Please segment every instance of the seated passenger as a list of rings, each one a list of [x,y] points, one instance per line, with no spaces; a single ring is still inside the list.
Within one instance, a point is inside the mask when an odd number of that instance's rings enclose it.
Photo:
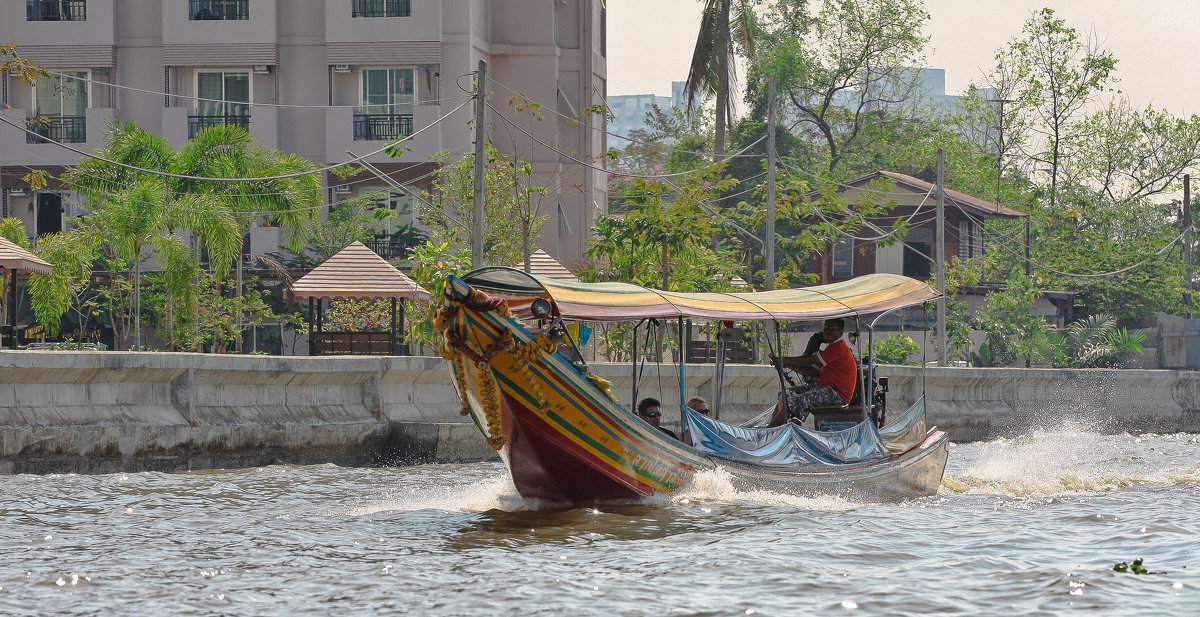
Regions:
[[[638,404],[637,410],[638,415],[667,435],[674,439],[678,439],[675,433],[669,429],[660,426],[662,413],[660,401],[654,398],[649,397],[644,399]]]
[[[699,413],[705,416],[710,416],[710,409],[705,399],[698,397],[693,397],[687,401],[686,406]],[[681,428],[680,440],[691,445],[694,445],[685,423]]]
[[[787,398],[787,418],[782,404],[777,407],[768,426],[781,426],[791,418],[803,422],[811,406],[840,405],[848,403],[853,395],[857,373],[857,363],[846,339],[844,319],[831,319],[824,322],[821,338],[830,342],[824,350],[810,355],[785,357],[778,359],[773,357],[772,361],[803,375],[817,376],[816,384],[805,384],[787,389],[784,394]]]

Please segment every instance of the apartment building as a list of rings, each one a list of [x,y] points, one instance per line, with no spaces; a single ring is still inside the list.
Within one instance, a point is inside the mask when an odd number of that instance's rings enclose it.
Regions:
[[[541,208],[550,216],[538,245],[569,266],[579,262],[592,224],[606,203],[606,175],[579,161],[598,160],[606,148],[604,115],[583,112],[604,102],[606,83],[604,0],[30,0],[0,3],[0,41],[18,44],[20,54],[57,74],[31,86],[6,73],[0,77],[0,118],[22,125],[37,115],[51,119],[31,134],[0,123],[0,203],[4,215],[23,218],[32,236],[60,230],[66,218],[79,213],[77,198],[54,179],[44,190],[34,191],[21,179],[31,169],[47,169],[53,177],[103,143],[110,121],[132,121],[180,146],[201,129],[217,123],[245,126],[257,141],[327,166],[362,154],[376,169],[404,187],[427,188],[439,151],[459,155],[471,152],[473,105],[456,108],[469,98],[478,60],[487,60],[492,105],[486,119],[488,134],[502,151],[515,152],[533,165],[538,181],[552,189]],[[346,179],[325,177],[328,204],[368,192],[384,191],[381,200],[400,214],[386,233],[404,225],[418,224],[413,195],[370,172]],[[271,251],[279,230],[264,228],[251,232],[251,252]],[[540,120],[508,103],[515,92],[543,106]],[[394,138],[415,134],[399,159],[377,151]]]

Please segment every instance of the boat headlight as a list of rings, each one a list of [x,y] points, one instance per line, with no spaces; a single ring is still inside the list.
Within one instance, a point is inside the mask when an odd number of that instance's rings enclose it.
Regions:
[[[552,308],[550,302],[543,298],[537,298],[532,302],[530,310],[533,316],[537,319],[546,319],[551,313]]]

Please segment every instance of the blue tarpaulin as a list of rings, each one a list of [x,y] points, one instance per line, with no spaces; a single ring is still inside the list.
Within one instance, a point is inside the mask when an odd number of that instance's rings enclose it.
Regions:
[[[868,420],[846,430],[827,432],[814,432],[792,424],[771,428],[751,428],[734,426],[720,422],[686,408],[683,411],[683,422],[695,448],[715,458],[776,468],[783,470],[807,470],[826,469],[885,460],[891,456],[872,421]]]

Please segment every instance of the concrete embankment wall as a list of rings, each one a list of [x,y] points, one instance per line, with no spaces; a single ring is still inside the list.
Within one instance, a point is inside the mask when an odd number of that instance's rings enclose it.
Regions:
[[[459,414],[459,403],[443,359],[428,357],[297,357],[115,352],[0,352],[0,473],[95,472],[192,469],[251,466],[280,462],[373,465],[426,461],[479,460],[495,457],[469,420]],[[923,378],[929,398],[929,418],[958,441],[986,439],[1068,424],[1105,431],[1200,432],[1200,373],[1183,371],[1083,371],[945,368],[928,370]],[[722,419],[736,423],[751,418],[775,402],[779,380],[768,366],[726,366]],[[649,365],[640,373],[638,397],[655,396],[663,401],[669,425],[679,402],[678,367]],[[900,411],[921,393],[920,369],[888,366],[879,371],[890,378],[889,410]],[[633,376],[628,366],[595,364],[592,371],[612,381],[614,394],[623,402],[631,401]],[[699,394],[713,401],[714,366],[688,366],[686,398]]]

